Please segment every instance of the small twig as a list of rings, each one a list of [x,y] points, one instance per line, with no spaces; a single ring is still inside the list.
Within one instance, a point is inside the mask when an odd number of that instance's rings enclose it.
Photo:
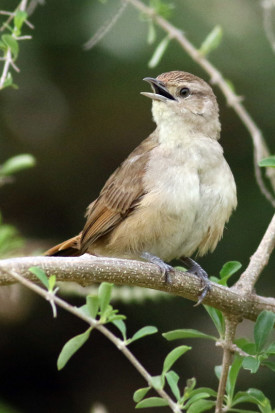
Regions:
[[[240,291],[244,294],[250,294],[253,290],[255,284],[264,268],[267,264],[270,256],[275,246],[275,213],[259,245],[256,251],[251,258],[248,266],[239,279],[233,288],[236,291]]]
[[[232,344],[234,339],[237,326],[239,322],[237,318],[230,316],[230,317],[225,315],[225,326],[226,326],[224,342],[223,355],[222,367],[221,376],[219,382],[218,392],[217,397],[215,413],[222,413],[223,404],[226,387],[227,379],[232,360],[233,353],[231,347],[232,349]]]
[[[119,8],[113,17],[105,22],[97,31],[92,37],[91,39],[86,42],[83,46],[83,49],[86,50],[92,49],[96,44],[100,42],[105,35],[112,29],[122,15],[125,10],[127,5],[128,5],[127,1],[123,0],[121,0],[121,4]]]
[[[114,344],[131,363],[140,374],[153,389],[153,382],[152,377],[142,365],[128,348],[124,342],[118,338],[110,331],[106,327],[102,325],[97,321],[86,315],[77,308],[71,305],[62,299],[56,296],[54,292],[51,293],[23,277],[15,271],[8,271],[9,275],[15,278],[17,281],[46,299],[46,300],[50,301],[51,305],[55,304],[69,312],[79,318],[86,322],[92,327],[98,330]],[[179,413],[181,411],[177,405],[163,389],[154,389],[162,398],[166,400],[171,409],[175,413]]]
[[[252,356],[241,349],[235,344],[226,343],[225,340],[220,340],[216,342],[216,347],[220,347],[229,349],[232,353],[235,353],[243,357],[248,357],[246,356],[255,357],[255,358],[257,357],[252,355]]]
[[[228,105],[232,107],[243,123],[249,132],[252,138],[255,155],[254,160],[255,176],[260,189],[263,194],[272,204],[275,208],[275,198],[268,190],[261,176],[261,171],[258,165],[258,161],[265,157],[269,156],[269,151],[262,134],[260,130],[252,118],[246,110],[238,97],[231,88],[218,70],[203,56],[199,52],[185,36],[183,32],[175,27],[168,21],[156,13],[155,10],[147,6],[141,0],[126,0],[133,6],[148,16],[160,27],[169,34],[170,38],[175,39],[194,61],[200,65],[210,76],[212,83],[216,84],[222,91],[227,101]],[[266,173],[270,181],[274,191],[275,191],[275,168],[267,168]]]

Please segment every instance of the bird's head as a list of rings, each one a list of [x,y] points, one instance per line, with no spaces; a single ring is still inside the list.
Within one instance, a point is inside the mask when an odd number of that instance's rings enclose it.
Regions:
[[[144,79],[152,86],[153,93],[145,92],[140,92],[145,96],[149,97],[153,100],[152,111],[155,122],[159,126],[163,123],[171,123],[180,125],[184,124],[186,127],[204,131],[207,134],[211,134],[213,138],[218,139],[220,130],[219,115],[219,111],[217,101],[212,89],[205,81],[198,77],[189,73],[180,71],[171,71],[160,75],[156,78],[152,78],[148,77]]]

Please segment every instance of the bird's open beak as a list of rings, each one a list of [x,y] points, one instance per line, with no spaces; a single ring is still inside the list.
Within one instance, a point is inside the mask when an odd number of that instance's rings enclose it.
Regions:
[[[149,83],[153,89],[154,93],[145,92],[141,92],[141,94],[150,98],[154,100],[162,101],[163,102],[167,102],[167,100],[176,100],[168,91],[162,82],[154,78],[147,77],[143,79],[143,80]]]

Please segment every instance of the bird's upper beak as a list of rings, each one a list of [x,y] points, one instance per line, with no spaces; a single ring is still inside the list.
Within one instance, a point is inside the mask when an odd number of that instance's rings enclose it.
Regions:
[[[150,98],[154,100],[162,101],[163,102],[167,102],[167,100],[176,100],[168,91],[164,84],[160,81],[154,78],[148,77],[147,77],[143,79],[143,80],[149,83],[153,89],[154,93],[145,92],[141,92],[141,94]]]

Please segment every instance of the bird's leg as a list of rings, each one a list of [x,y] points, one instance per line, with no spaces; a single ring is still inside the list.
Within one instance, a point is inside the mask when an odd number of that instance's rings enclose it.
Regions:
[[[180,259],[187,268],[189,272],[195,275],[200,278],[203,284],[202,293],[199,295],[198,300],[195,306],[197,306],[202,303],[207,294],[211,287],[210,282],[208,278],[208,274],[206,272],[197,262],[190,258],[186,257],[181,257]]]
[[[158,266],[160,269],[162,274],[165,278],[165,282],[169,284],[171,284],[172,280],[171,281],[170,275],[173,271],[174,273],[174,268],[166,263],[158,257],[153,255],[152,254],[147,252],[143,252],[141,255],[141,258],[151,263],[158,265]]]

